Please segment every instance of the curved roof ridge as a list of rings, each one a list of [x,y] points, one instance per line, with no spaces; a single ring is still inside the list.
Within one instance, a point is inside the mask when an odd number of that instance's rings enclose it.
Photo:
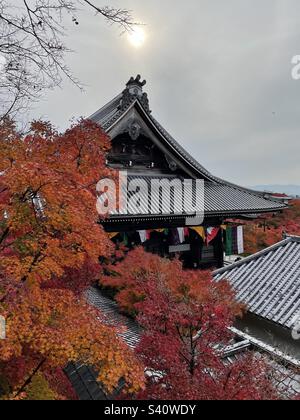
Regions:
[[[89,115],[88,119],[92,120],[96,118],[97,117],[101,118],[101,115],[106,113],[108,108],[112,106],[114,110],[117,102],[119,103],[122,98],[122,93],[121,93],[117,95],[114,98],[106,104],[100,108],[90,116]]]

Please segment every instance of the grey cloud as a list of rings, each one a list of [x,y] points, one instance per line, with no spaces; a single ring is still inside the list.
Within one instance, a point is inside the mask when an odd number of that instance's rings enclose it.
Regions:
[[[148,81],[146,88],[150,97],[151,107],[158,120],[207,168],[218,175],[246,185],[275,183],[300,184],[300,171],[298,161],[300,149],[300,83],[291,79],[291,57],[300,53],[300,2],[296,0],[201,0],[189,0],[185,3],[178,0],[151,0],[147,1],[111,0],[112,4],[134,10],[137,19],[146,23],[147,41],[143,48],[136,50],[129,46],[125,36],[120,37],[118,29],[105,26],[103,22],[84,11],[80,15],[80,27],[71,27],[67,43],[77,52],[67,58],[76,75],[87,85],[84,94],[66,82],[63,88],[49,93],[33,112],[32,116],[48,118],[60,128],[65,128],[72,117],[88,116],[120,92],[130,76],[140,72]]]

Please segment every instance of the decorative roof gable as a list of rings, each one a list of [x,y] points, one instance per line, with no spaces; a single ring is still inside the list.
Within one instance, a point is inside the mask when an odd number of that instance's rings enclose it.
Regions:
[[[204,179],[206,182],[207,193],[216,195],[210,199],[215,204],[206,209],[208,213],[231,217],[243,214],[252,214],[282,210],[287,206],[265,195],[264,193],[251,190],[234,184],[219,178],[213,175],[190,155],[163,127],[153,116],[150,110],[148,96],[143,90],[146,83],[139,74],[136,78],[132,77],[128,82],[124,91],[90,117],[95,122],[99,124],[112,138],[121,133],[127,123],[128,133],[133,121],[138,121],[138,125],[142,125],[148,129],[152,136],[152,140],[159,146],[169,162],[170,168],[175,165],[179,166],[190,178],[199,179]]]

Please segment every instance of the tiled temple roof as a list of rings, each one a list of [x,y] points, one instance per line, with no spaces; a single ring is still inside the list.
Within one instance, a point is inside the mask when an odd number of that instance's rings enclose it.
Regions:
[[[142,114],[146,121],[159,135],[164,145],[168,147],[175,157],[182,161],[195,174],[195,178],[205,179],[207,192],[207,210],[208,215],[219,215],[228,217],[240,214],[248,214],[269,212],[276,211],[286,208],[286,205],[272,199],[261,192],[251,190],[231,183],[215,176],[206,169],[182,147],[180,143],[175,140],[152,115],[149,106],[149,102],[147,94],[143,92],[143,87],[147,82],[141,81],[141,77],[137,75],[137,78],[131,78],[127,84],[125,90],[106,105],[92,115],[90,119],[99,124],[109,134],[110,130],[134,107],[137,107]]]

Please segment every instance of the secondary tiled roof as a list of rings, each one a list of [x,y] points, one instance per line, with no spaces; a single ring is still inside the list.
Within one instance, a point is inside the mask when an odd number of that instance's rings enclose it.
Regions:
[[[124,342],[131,348],[135,348],[140,341],[141,329],[136,322],[120,313],[117,303],[112,300],[104,295],[98,288],[92,288],[87,291],[87,298],[89,303],[94,306],[101,311],[101,313],[105,315],[107,321],[110,325],[118,327],[122,326],[122,331],[118,334]]]
[[[135,348],[139,344],[141,333],[141,328],[131,319],[120,314],[117,304],[112,300],[108,298],[97,288],[90,288],[86,294],[88,302],[93,306],[100,310],[105,317],[105,322],[109,325],[117,327],[121,330],[119,334],[120,338],[131,348]],[[80,401],[81,400],[110,400],[115,398],[123,388],[122,380],[119,385],[115,390],[114,395],[107,395],[104,389],[98,381],[98,374],[94,368],[79,362],[77,363],[71,363],[66,367],[65,372],[75,391]]]
[[[215,280],[219,281],[223,279],[228,280],[236,291],[238,300],[246,304],[248,308],[249,312],[287,328],[292,329],[295,327],[295,323],[300,320],[300,237],[290,237],[277,244],[227,267],[216,271],[214,275]]]
[[[113,395],[107,395],[101,384],[97,380],[98,374],[93,368],[80,363],[70,363],[65,371],[77,395],[80,400],[114,400],[122,389],[123,384],[120,382]],[[240,341],[230,344],[224,351],[223,356],[226,363],[232,363],[238,359],[245,351],[258,351],[264,354],[268,355],[270,362],[274,365],[276,362],[276,369],[282,369],[280,362],[293,367],[299,367],[299,361],[288,356],[277,349],[233,327],[232,332],[236,337],[240,337]],[[117,304],[105,295],[98,288],[90,288],[87,293],[87,298],[89,302],[100,310],[106,316],[107,322],[111,325],[125,327],[125,331],[121,335],[122,338],[132,349],[140,342],[141,330],[137,323],[125,316],[120,314]],[[299,378],[295,379],[295,373],[289,372],[283,372],[286,384],[282,384],[282,389],[284,396],[293,396],[299,393]],[[279,375],[280,380],[282,375]]]
[[[79,400],[92,400],[96,401],[109,399],[101,385],[97,380],[98,376],[97,372],[93,368],[81,363],[70,363],[64,370]]]
[[[93,121],[101,125],[103,129],[109,133],[110,129],[133,107],[136,106],[140,109],[144,116],[160,135],[166,145],[179,159],[184,161],[193,171],[197,177],[203,178],[207,181],[206,188],[206,213],[214,215],[221,215],[232,216],[247,213],[261,213],[271,211],[276,211],[286,208],[284,204],[265,196],[264,193],[247,189],[219,178],[213,175],[191,156],[163,127],[153,116],[149,108],[149,102],[146,94],[131,94],[129,90],[132,82],[135,86],[140,81],[140,77],[134,80],[133,78],[129,81],[125,90],[106,105],[99,110],[90,117]]]

